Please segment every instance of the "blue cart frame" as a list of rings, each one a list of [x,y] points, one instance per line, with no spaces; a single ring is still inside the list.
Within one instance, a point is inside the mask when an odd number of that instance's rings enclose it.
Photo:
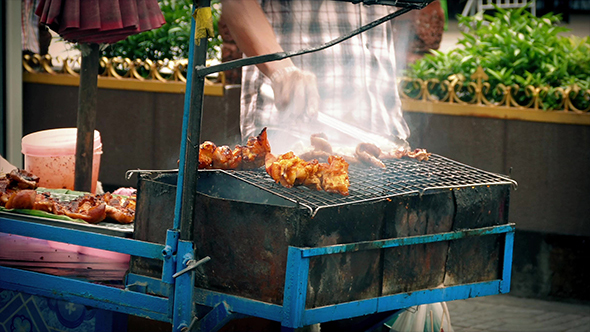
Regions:
[[[289,247],[283,301],[282,306],[194,287],[194,272],[181,274],[174,278],[175,274],[185,268],[194,257],[192,242],[178,240],[178,230],[168,230],[166,245],[157,244],[79,230],[49,225],[8,217],[3,214],[0,218],[0,232],[32,237],[113,251],[145,258],[158,259],[164,261],[162,278],[158,279],[132,274],[128,274],[125,290],[68,278],[0,266],[0,287],[32,294],[61,299],[107,310],[120,312],[161,321],[173,323],[174,331],[180,331],[184,328],[194,327],[201,331],[216,331],[228,321],[242,315],[258,317],[280,322],[286,330],[324,322],[390,311],[421,304],[449,301],[509,292],[515,226],[510,224],[452,232],[345,244],[311,248]],[[484,236],[504,233],[504,244],[501,279],[497,280],[403,293],[309,309],[305,308],[310,257],[383,249],[412,245],[455,240],[469,237]],[[214,309],[197,321],[195,305]]]
[[[192,136],[199,138],[205,75],[246,65],[278,60],[326,48],[410,10],[405,8],[315,49],[291,53],[280,53],[243,59],[211,67],[205,67],[206,38],[197,47],[191,39],[188,75],[184,110],[179,172],[173,229],[168,229],[164,245],[60,226],[51,225],[6,213],[0,213],[0,232],[84,246],[163,261],[162,278],[158,279],[129,273],[123,289],[57,276],[0,266],[0,288],[60,299],[94,307],[171,323],[174,331],[217,331],[231,319],[246,316],[253,316],[279,322],[285,331],[319,323],[391,311],[421,304],[434,303],[509,292],[515,225],[510,224],[429,235],[415,236],[310,248],[289,247],[282,306],[195,287],[195,268],[208,259],[196,260],[192,238],[193,204],[196,194],[198,146],[188,146]],[[308,283],[309,262],[312,257],[454,240],[470,237],[494,235],[504,234],[501,279],[483,282],[409,292],[313,308],[305,308]],[[198,0],[197,8],[208,8],[211,0]],[[193,19],[192,30],[194,35],[195,23]]]

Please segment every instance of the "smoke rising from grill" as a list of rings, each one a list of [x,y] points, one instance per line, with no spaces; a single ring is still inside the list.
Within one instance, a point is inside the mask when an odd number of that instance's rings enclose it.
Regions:
[[[310,145],[310,135],[323,132],[337,152],[353,154],[357,143],[368,141],[367,136],[378,137],[372,141],[383,149],[390,150],[400,146],[410,134],[407,124],[403,118],[397,89],[395,56],[392,22],[388,22],[325,50],[292,58],[294,65],[300,69],[316,74],[320,101],[319,108],[320,116],[313,118],[294,111],[304,100],[294,99],[285,112],[280,112],[272,104],[260,100],[275,101],[271,81],[254,67],[245,67],[244,79],[256,83],[242,85],[246,95],[259,95],[260,99],[253,97],[242,101],[242,138],[245,139],[266,126],[274,154],[292,151],[299,153],[312,149]],[[262,5],[282,47],[287,52],[318,46],[389,14],[396,8],[385,6],[366,6],[330,1],[291,1],[292,10],[304,12],[295,15],[280,8],[273,8],[270,1],[262,1]],[[331,117],[345,125],[346,129],[334,121],[326,121]]]

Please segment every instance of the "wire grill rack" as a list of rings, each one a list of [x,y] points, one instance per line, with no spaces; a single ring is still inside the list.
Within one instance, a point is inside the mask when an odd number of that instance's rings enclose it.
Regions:
[[[418,161],[408,158],[389,160],[383,160],[387,168],[349,166],[350,187],[348,196],[317,191],[302,187],[286,188],[277,183],[262,169],[247,171],[215,170],[229,175],[264,190],[307,208],[308,208],[313,217],[319,209],[337,206],[380,200],[396,196],[415,194],[421,195],[428,191],[492,185],[511,185],[516,189],[517,183],[509,177],[489,172],[463,164],[439,155],[432,154],[428,161]]]

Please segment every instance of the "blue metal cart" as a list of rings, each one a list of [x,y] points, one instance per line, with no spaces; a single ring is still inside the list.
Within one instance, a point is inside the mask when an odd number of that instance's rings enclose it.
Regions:
[[[283,53],[243,59],[217,66],[205,67],[206,41],[197,46],[191,40],[189,66],[188,79],[184,113],[181,149],[173,227],[167,231],[165,245],[128,238],[123,234],[102,231],[95,228],[52,222],[43,218],[25,217],[4,212],[0,213],[0,232],[13,234],[107,250],[164,262],[160,279],[129,273],[124,288],[116,288],[90,282],[0,266],[0,288],[9,289],[73,302],[85,305],[171,323],[174,331],[217,331],[235,317],[252,316],[279,322],[286,332],[309,325],[348,318],[387,312],[416,305],[504,293],[509,291],[515,226],[511,224],[502,224],[427,235],[410,236],[315,247],[289,247],[286,268],[282,304],[271,303],[194,286],[197,267],[208,261],[210,257],[196,257],[193,235],[194,205],[197,189],[198,145],[194,145],[200,134],[204,79],[209,74],[241,66],[282,59],[324,49],[412,9],[422,7],[431,1],[388,1],[392,4],[405,4],[403,8],[397,12],[318,48],[292,53]],[[499,259],[500,273],[494,280],[412,291],[310,308],[306,307],[310,260],[314,258],[345,253],[355,253],[489,236],[500,236],[502,246]],[[198,0],[198,8],[207,8],[210,4],[208,0]],[[515,184],[511,179],[499,177],[501,184]],[[464,184],[456,184],[457,189]]]

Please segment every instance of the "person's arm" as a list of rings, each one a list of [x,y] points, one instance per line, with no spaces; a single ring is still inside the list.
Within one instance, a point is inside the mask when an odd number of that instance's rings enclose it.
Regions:
[[[278,110],[284,112],[285,116],[293,121],[317,117],[319,99],[316,77],[313,73],[301,70],[295,66],[289,58],[284,60],[263,63],[256,65],[263,74],[270,78],[274,95],[274,104]],[[238,47],[248,57],[273,53],[282,52],[282,47],[278,44],[276,36],[273,30],[257,0],[222,0],[222,8],[224,19]]]
[[[224,19],[239,49],[248,57],[273,53],[282,52],[283,50],[277,41],[276,36],[257,0],[221,0]],[[294,66],[290,59],[263,63],[256,66],[269,78],[275,71],[285,68]]]

